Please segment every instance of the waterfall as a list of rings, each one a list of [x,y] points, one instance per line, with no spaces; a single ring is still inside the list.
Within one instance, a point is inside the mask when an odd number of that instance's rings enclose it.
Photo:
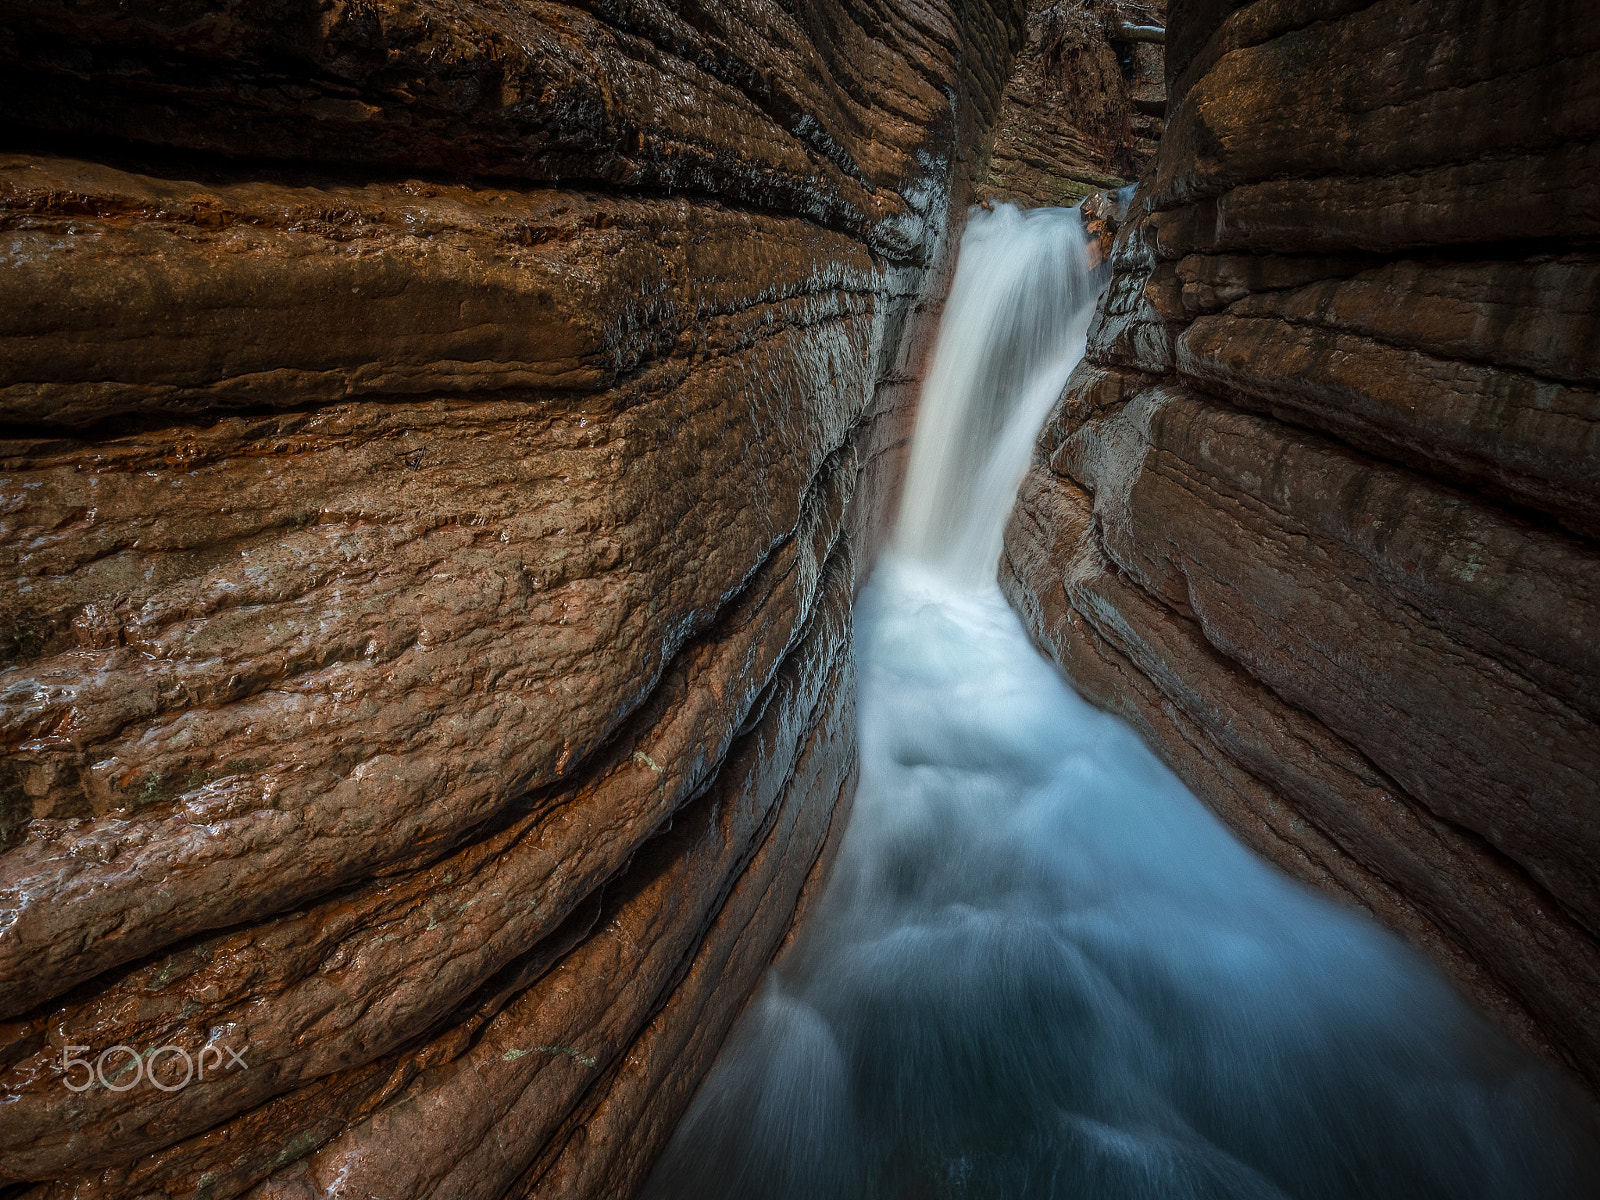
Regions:
[[[1498,1034],[1421,958],[1370,921],[1292,882],[1243,848],[1121,721],[1081,701],[1034,649],[993,581],[1001,531],[1037,429],[1080,353],[1091,292],[1075,213],[1000,210],[972,215],[919,418],[894,549],[863,593],[857,609],[861,783],[835,874],[798,936],[741,1019],[645,1189],[650,1200],[1194,1200],[1554,1198],[1595,1194],[1588,1114],[1561,1082]]]
[[[1007,204],[975,216],[968,226],[923,392],[895,535],[899,555],[933,568],[958,585],[979,586],[992,582],[1005,523],[1039,428],[1081,357],[1094,298],[1081,222],[1075,210],[1051,208],[1023,212]]]

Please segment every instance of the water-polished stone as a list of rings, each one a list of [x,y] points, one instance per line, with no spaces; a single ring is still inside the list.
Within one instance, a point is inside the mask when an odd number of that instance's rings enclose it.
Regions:
[[[37,1196],[291,1195],[356,1176],[398,1195],[625,1194],[646,1170],[835,845],[854,774],[849,601],[881,528],[950,239],[1023,22],[1021,4],[713,5],[688,14],[658,6],[259,5],[216,8],[28,4],[8,26],[0,104],[23,149],[0,158],[0,860],[0,1180],[40,1180]],[[73,1092],[71,1060],[119,1046],[163,1053],[135,1087],[121,1051],[106,1086]],[[456,1105],[472,1122],[415,1121]],[[249,1066],[216,1070],[225,1048]],[[179,1087],[186,1061],[210,1066]]]
[[[1600,1086],[1600,885],[1594,867],[1600,569],[1594,326],[1600,262],[1583,240],[1595,232],[1592,161],[1600,109],[1591,60],[1600,50],[1600,20],[1581,4],[1354,3],[1258,0],[1245,4],[1174,3],[1168,41],[1169,131],[1111,252],[1113,277],[1081,369],[1043,435],[1008,536],[1004,580],[1033,630],[1089,696],[1136,721],[1182,777],[1260,850],[1294,873],[1370,908],[1436,957],[1504,1025],[1595,1086]]]

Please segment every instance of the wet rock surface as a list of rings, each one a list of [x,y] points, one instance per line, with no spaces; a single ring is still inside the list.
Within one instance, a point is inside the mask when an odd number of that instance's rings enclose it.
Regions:
[[[24,4],[0,49],[10,144],[0,150],[0,588],[0,1177],[30,1196],[262,1195],[620,1196],[636,1187],[831,856],[854,781],[849,603],[894,481],[928,320],[961,201],[1025,22],[1007,5],[763,8],[244,5],[200,9]],[[81,1091],[69,1061],[115,1048],[105,1080]]]
[[[1582,5],[1257,2],[1172,5],[1167,51],[1170,116],[1162,145],[1114,241],[1111,282],[1091,332],[1089,353],[1045,431],[1009,530],[1002,579],[1035,635],[1089,697],[1133,720],[1187,782],[1259,850],[1298,876],[1364,906],[1427,950],[1514,1034],[1600,1089],[1600,879],[1595,872],[1600,733],[1600,558],[1595,329],[1600,283],[1600,221],[1593,204],[1600,20]]]
[[[1161,136],[1166,105],[1161,38],[1166,14],[1165,0],[1033,0],[1028,9],[1028,38],[1004,91],[992,154],[975,194],[984,199],[1027,207],[1072,205],[1097,190],[1119,188],[1131,182],[1150,164]]]

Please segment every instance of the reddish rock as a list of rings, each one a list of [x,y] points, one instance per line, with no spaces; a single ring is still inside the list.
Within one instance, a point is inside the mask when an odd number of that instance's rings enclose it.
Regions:
[[[646,6],[268,5],[247,1],[209,9],[26,4],[7,27],[0,105],[25,152],[0,156],[0,589],[0,1137],[0,1181],[39,1181],[38,1196],[313,1195],[343,1178],[388,1195],[627,1194],[648,1167],[831,854],[854,775],[849,600],[897,476],[916,373],[964,194],[1024,23],[1019,6],[810,6],[673,11]],[[67,1046],[163,1051],[150,1083],[71,1091]],[[247,1069],[216,1068],[223,1046],[243,1052]],[[204,1051],[208,1077],[175,1085]]]
[[[1300,877],[1367,907],[1430,953],[1515,1034],[1600,1090],[1600,885],[1595,869],[1600,735],[1600,491],[1595,327],[1600,294],[1591,158],[1600,116],[1592,59],[1600,50],[1600,19],[1579,4],[1213,3],[1173,3],[1166,66],[1173,109],[1165,139],[1111,251],[1113,277],[1091,332],[1089,354],[1045,432],[1008,534],[1002,580],[1037,638],[1088,696],[1130,718],[1174,768],[1255,847]]]
[[[1152,160],[1160,136],[1165,105],[1161,44],[1152,40],[1165,22],[1166,0],[1033,0],[1028,9],[1028,37],[1004,93],[992,152],[976,193],[982,198],[1030,207],[1074,204],[1096,190],[1121,188],[1140,174]]]
[[[859,11],[833,0],[790,8],[767,0],[727,7],[712,2],[685,14],[663,5],[612,0],[574,8],[545,2],[470,4],[449,0],[312,3],[257,0],[127,10],[114,1],[30,0],[15,12],[1,57],[0,113],[51,146],[68,139],[112,139],[159,151],[203,152],[214,170],[218,158],[308,163],[337,168],[611,186],[649,192],[676,190],[798,216],[859,235],[898,258],[924,255],[941,217],[941,188],[925,185],[973,145],[958,145],[951,122],[980,121],[1007,73],[1014,17],[1006,8],[919,6]]]

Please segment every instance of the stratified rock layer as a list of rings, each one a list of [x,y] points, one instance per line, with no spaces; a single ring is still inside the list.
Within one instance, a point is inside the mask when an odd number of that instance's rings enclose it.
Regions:
[[[1091,333],[1090,351],[1043,435],[1008,534],[1002,579],[1035,635],[1087,695],[1133,720],[1187,782],[1257,848],[1298,876],[1362,904],[1430,952],[1512,1031],[1600,1089],[1600,485],[1600,173],[1600,19],[1589,5],[1309,0],[1175,3],[1167,33],[1170,123],[1112,250],[1113,278]]]
[[[1019,5],[712,7],[242,3],[202,8],[21,4],[0,48],[0,101],[12,138],[0,166],[0,564],[0,1180],[41,1181],[34,1196],[626,1196],[648,1168],[842,831],[854,770],[849,603],[895,473],[927,308],[949,256],[947,230],[1024,26]],[[107,1050],[104,1083],[74,1091],[85,1068]]]
[[[1003,94],[992,152],[975,193],[979,198],[1027,207],[1072,205],[1095,191],[1122,188],[1149,166],[1161,135],[1165,103],[1160,37],[1165,20],[1166,0],[1032,0],[1028,7],[1028,37]]]

